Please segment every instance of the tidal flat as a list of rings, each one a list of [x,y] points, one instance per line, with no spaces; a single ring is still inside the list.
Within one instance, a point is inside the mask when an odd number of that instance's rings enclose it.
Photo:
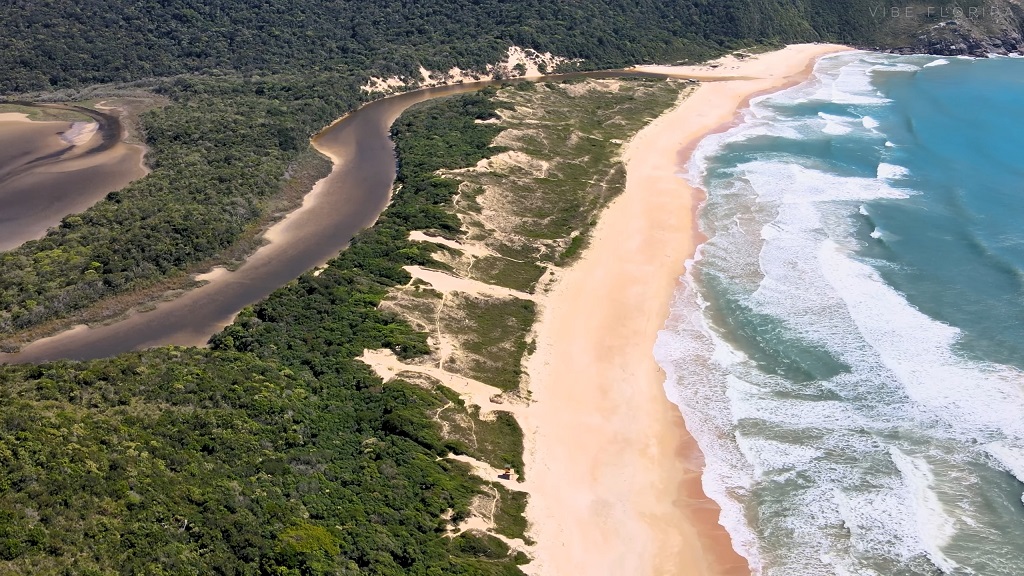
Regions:
[[[0,252],[13,249],[28,241],[41,238],[49,228],[60,225],[65,216],[82,212],[112,192],[145,175],[147,170],[143,163],[145,147],[123,142],[124,131],[117,115],[76,107],[47,108],[43,114],[31,114],[32,108],[19,106],[16,113],[0,109]]]

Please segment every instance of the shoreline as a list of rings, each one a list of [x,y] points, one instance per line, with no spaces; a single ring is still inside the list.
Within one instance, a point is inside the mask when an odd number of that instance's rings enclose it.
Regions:
[[[720,59],[717,67],[639,67],[632,70],[714,81],[704,84],[641,131],[628,144],[623,155],[627,170],[626,189],[600,216],[588,249],[545,297],[536,326],[537,352],[527,361],[533,405],[518,414],[526,436],[526,463],[531,495],[527,511],[531,538],[537,541],[534,562],[524,567],[529,574],[624,574],[735,575],[751,573],[746,560],[733,550],[728,533],[718,522],[720,507],[703,493],[701,478],[704,460],[677,407],[668,400],[664,390],[666,375],[653,359],[654,343],[669,314],[669,308],[699,238],[695,215],[702,194],[676,175],[700,140],[730,124],[750,98],[806,80],[819,56],[850,48],[832,45],[798,45],[741,60],[731,57]]]

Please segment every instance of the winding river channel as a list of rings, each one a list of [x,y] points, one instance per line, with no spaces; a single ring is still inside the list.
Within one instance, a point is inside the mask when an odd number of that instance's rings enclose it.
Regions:
[[[36,363],[59,359],[81,360],[111,356],[123,352],[165,345],[204,346],[211,336],[230,324],[241,309],[263,299],[276,289],[336,256],[360,230],[372,225],[388,203],[396,172],[393,144],[389,136],[390,127],[403,111],[414,104],[434,98],[479,90],[492,82],[477,82],[417,90],[371,102],[339,119],[313,139],[314,147],[333,159],[334,169],[307,194],[302,205],[268,230],[266,236],[268,242],[251,255],[241,267],[231,272],[221,270],[205,275],[207,283],[172,300],[160,303],[151,311],[135,313],[120,321],[91,327],[81,326],[32,342],[14,354],[0,354],[0,363]],[[599,78],[629,76],[661,77],[657,75],[619,71],[603,71],[545,77],[540,80],[560,80],[573,77]]]

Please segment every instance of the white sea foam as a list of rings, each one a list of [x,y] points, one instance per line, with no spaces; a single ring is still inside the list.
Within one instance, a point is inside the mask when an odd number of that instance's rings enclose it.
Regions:
[[[743,112],[743,122],[725,132],[707,136],[698,143],[690,157],[686,171],[688,181],[693,185],[701,187],[707,172],[709,158],[719,152],[724,144],[741,142],[758,137],[766,137],[798,140],[808,136],[808,132],[798,130],[802,123],[787,123],[786,121],[770,115],[753,101],[749,109]]]
[[[761,137],[802,140],[814,137],[813,127],[800,120],[790,120],[778,115],[776,107],[814,100],[853,105],[858,104],[883,104],[889,100],[879,96],[868,75],[872,65],[860,61],[858,56],[867,53],[841,53],[820,59],[809,81],[782,91],[752,99],[739,124],[724,132],[707,136],[698,143],[690,157],[687,168],[688,180],[692,185],[702,186],[707,173],[709,159],[720,152],[726,143],[735,143]],[[854,130],[856,118],[823,113],[818,116],[825,122],[816,132],[832,135],[845,135]],[[872,131],[878,127],[878,122],[869,116],[863,116],[860,125]]]
[[[904,62],[898,62],[894,63],[887,63],[873,67],[870,71],[897,72],[915,72],[921,70],[921,66],[916,65]]]
[[[755,576],[761,574],[762,564],[757,536],[746,522],[742,500],[752,482],[753,470],[726,431],[731,427],[731,410],[725,395],[710,394],[697,405],[695,398],[677,384],[682,374],[695,386],[713,389],[720,373],[717,367],[721,361],[731,364],[743,356],[723,340],[713,334],[700,311],[707,306],[698,292],[693,290],[692,261],[683,279],[685,288],[676,298],[676,305],[667,324],[670,328],[659,332],[653,356],[666,373],[665,391],[670,400],[683,412],[687,429],[697,441],[706,460],[701,484],[707,495],[720,505],[721,511],[719,522],[727,531],[737,552],[746,558]],[[704,365],[694,372],[695,362]],[[697,377],[690,381],[691,370]],[[686,372],[677,371],[678,365]]]
[[[825,123],[821,132],[832,135],[844,135],[853,131],[852,123],[856,119],[819,112],[818,115]]]
[[[876,553],[880,550],[885,550],[893,557],[905,562],[923,553],[923,544],[920,540],[916,524],[911,492],[899,476],[872,477],[872,482],[866,486],[852,487],[833,490],[831,497],[843,526],[850,533],[850,547],[861,554]]]
[[[860,214],[864,216],[869,216],[869,213],[865,205],[861,204],[858,208],[859,215]]]
[[[836,70],[824,70],[820,73],[824,81],[821,88],[814,94],[810,96],[811,99],[827,101],[837,104],[868,105],[880,105],[889,101],[879,94],[872,84],[869,72],[873,66],[869,63],[857,60],[851,63],[842,65]]]
[[[944,555],[940,548],[948,544],[956,530],[953,520],[947,515],[935,492],[931,488],[935,479],[928,464],[924,459],[910,457],[894,447],[889,450],[894,463],[902,475],[913,503],[915,521],[921,545],[926,551],[930,560],[945,573],[949,573],[959,566]]]
[[[910,398],[949,424],[966,438],[985,440],[993,436],[1024,440],[1024,420],[1020,416],[1024,406],[1024,373],[1012,367],[977,363],[959,358],[952,349],[961,335],[958,329],[930,318],[909,304],[901,294],[886,284],[873,268],[850,257],[832,241],[826,240],[821,245],[818,257],[824,274],[835,291],[843,300],[860,333],[889,373],[897,379]]]
[[[1002,441],[996,441],[985,446],[985,450],[998,462],[1001,467],[1011,474],[1019,481],[1024,483],[1024,444],[1016,446],[1012,446]],[[1024,494],[1021,495],[1022,502],[1024,502]]]
[[[996,459],[1000,464],[1005,469],[1020,481],[1024,483],[1024,446],[1011,446],[1004,442],[993,442],[985,446],[986,451]]]
[[[880,163],[877,168],[876,174],[878,179],[898,179],[907,177],[909,174],[909,170],[904,167],[887,163]]]
[[[824,455],[822,451],[812,447],[766,439],[753,436],[749,437],[738,433],[735,438],[742,452],[753,465],[755,479],[759,479],[765,471],[783,471],[805,465]]]
[[[942,58],[937,59],[922,65],[926,68],[950,64],[950,61]]]
[[[756,161],[739,165],[734,172],[736,176],[748,181],[756,191],[758,202],[804,203],[811,202],[864,201],[882,199],[900,199],[909,197],[907,191],[895,188],[884,182],[874,178],[841,176],[791,163],[764,161]],[[785,186],[778,185],[786,182]]]

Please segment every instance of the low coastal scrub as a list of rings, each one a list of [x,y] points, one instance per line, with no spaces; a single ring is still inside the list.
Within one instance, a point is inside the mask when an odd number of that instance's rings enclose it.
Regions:
[[[508,538],[524,540],[528,544],[532,543],[526,535],[527,524],[525,514],[528,495],[523,492],[510,490],[497,483],[491,483],[490,488],[494,489],[498,496],[498,505],[495,514],[495,532]]]
[[[672,105],[685,87],[683,82],[639,79],[581,79],[563,83],[526,84],[531,90],[505,89],[499,95],[502,132],[495,141],[506,149],[474,169],[448,171],[446,175],[461,182],[461,188],[474,191],[471,199],[458,198],[455,208],[465,224],[468,240],[482,242],[492,255],[475,259],[468,276],[531,293],[546,268],[570,264],[584,246],[599,211],[625,188],[625,169],[619,156],[623,143],[654,117]]]
[[[446,189],[451,202],[437,206],[439,225],[417,220],[418,230],[462,243],[462,249],[419,241],[417,250],[434,245],[433,258],[425,263],[470,282],[460,289],[443,294],[416,281],[390,290],[381,307],[399,314],[452,349],[431,359],[446,370],[503,390],[522,395],[522,363],[530,348],[536,311],[532,298],[545,290],[537,284],[548,270],[556,271],[574,260],[583,248],[599,213],[625,187],[625,170],[620,157],[623,143],[654,117],[670,107],[690,85],[679,81],[635,79],[577,79],[561,83],[514,83],[491,93],[498,110],[479,115],[475,128],[487,127],[491,145],[480,161],[446,164],[425,158],[422,165],[404,159],[418,157],[420,143],[403,128],[404,123],[438,127],[426,132],[447,133],[447,124],[433,104],[407,111],[394,130],[401,163],[400,186],[429,186]],[[494,285],[512,290],[504,296],[494,296]]]
[[[448,134],[446,126],[457,120],[446,117],[446,103],[431,102],[407,111],[393,133],[401,162],[399,197],[410,183],[422,182],[448,190],[449,200],[438,205],[440,224],[412,231],[427,237],[415,246],[433,248],[432,258],[424,265],[445,271],[441,276],[417,275],[410,283],[391,286],[379,309],[395,312],[432,338],[430,357],[408,360],[407,371],[397,374],[444,394],[450,402],[434,413],[451,448],[498,468],[512,468],[521,480],[530,472],[524,469],[522,431],[511,412],[497,410],[481,417],[479,406],[469,406],[443,383],[418,371],[427,363],[502,391],[490,401],[510,404],[517,410],[530,395],[523,378],[524,358],[532,351],[537,299],[547,288],[536,284],[546,271],[555,271],[573,260],[583,248],[600,211],[625,187],[625,169],[620,156],[624,141],[678,100],[691,87],[687,82],[613,79],[511,85],[487,92],[495,111],[477,115],[476,127],[496,128],[485,158],[472,162],[472,156],[455,154],[462,161],[452,165],[419,157],[421,137],[430,134]],[[494,534],[527,546],[525,511],[528,495],[491,480],[472,508]]]
[[[515,298],[480,297],[456,292],[447,296],[443,303],[437,302],[429,312],[430,328],[455,344],[458,353],[445,359],[443,365],[446,370],[471,378],[504,391],[519,390],[522,373],[521,364],[528,345],[528,336],[535,319],[535,307],[532,301]],[[425,300],[421,292],[396,302],[389,299],[390,306],[405,317],[424,317],[413,312],[417,305]]]

